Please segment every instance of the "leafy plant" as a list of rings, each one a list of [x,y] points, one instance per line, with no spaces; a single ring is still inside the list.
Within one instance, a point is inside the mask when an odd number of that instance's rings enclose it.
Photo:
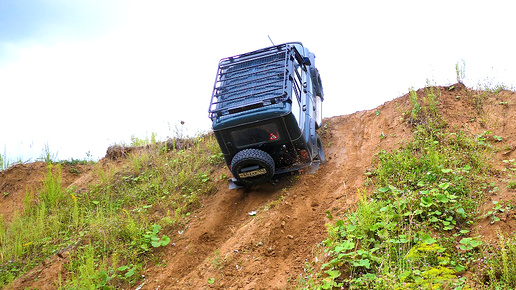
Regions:
[[[499,142],[503,141],[503,138],[501,136],[493,135],[493,139],[494,139]]]
[[[513,208],[509,205],[508,205],[504,207],[503,204],[498,201],[492,201],[493,205],[493,208],[486,213],[485,216],[489,216],[491,219],[491,224],[496,222],[500,221],[500,218],[496,214],[503,213],[507,210],[509,210]]]
[[[478,247],[478,246],[482,245],[482,241],[478,240],[476,239],[478,238],[464,238],[460,240],[460,244],[459,248],[462,250],[467,251],[473,250],[473,249]]]
[[[144,250],[148,251],[149,250],[148,245],[149,245],[155,248],[165,246],[169,244],[170,242],[170,238],[164,234],[161,238],[158,236],[158,232],[162,229],[160,225],[155,224],[151,226],[151,230],[146,232],[143,237],[146,242],[142,247],[144,247]]]

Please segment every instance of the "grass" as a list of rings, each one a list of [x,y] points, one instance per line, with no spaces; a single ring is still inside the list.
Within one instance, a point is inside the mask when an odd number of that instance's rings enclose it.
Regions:
[[[60,167],[53,168],[49,165],[42,189],[43,193],[36,196],[33,190],[28,190],[24,201],[25,209],[16,216],[9,225],[2,221],[0,233],[0,249],[1,267],[0,284],[5,285],[22,273],[34,267],[43,260],[55,253],[69,242],[70,234],[73,229],[68,226],[71,217],[68,213],[67,208],[74,205],[66,198],[67,192],[60,186]]]
[[[53,153],[50,148],[48,144],[45,144],[40,157],[36,158],[35,161],[42,161],[48,164],[52,164],[73,165],[71,166],[79,165],[94,164],[93,158],[90,152],[86,152],[86,159],[77,159],[71,158],[68,160],[58,160],[58,153]],[[4,170],[16,164],[23,164],[32,162],[30,159],[24,161],[21,156],[17,160],[9,159],[6,152],[6,148],[4,148],[4,154],[0,154],[0,171]]]
[[[456,76],[457,83],[462,84],[465,78],[465,61],[463,60],[460,61],[462,62],[457,62],[455,66]]]
[[[140,273],[148,264],[159,259],[159,248],[167,246],[175,238],[174,233],[185,228],[189,221],[190,213],[200,206],[200,199],[216,190],[211,178],[212,165],[223,161],[214,136],[206,135],[191,140],[183,150],[165,150],[162,143],[156,142],[131,153],[123,162],[123,166],[115,168],[98,164],[94,165],[98,182],[86,190],[66,189],[61,186],[62,163],[49,162],[42,188],[27,191],[24,202],[25,208],[8,223],[0,219],[0,285],[7,285],[16,278],[58,254],[67,257],[64,267],[71,274],[56,283],[55,288],[74,289],[97,288],[127,288],[135,285],[143,279]],[[80,162],[71,160],[75,164]]]
[[[420,94],[412,88],[409,91],[409,98],[411,105],[411,109],[403,114],[405,117],[409,124],[416,126],[425,124],[428,122],[437,122],[439,118],[437,114],[437,107],[439,104],[437,100],[440,93],[438,89],[434,89],[434,87],[430,86],[425,89],[425,95]]]
[[[7,157],[6,150],[4,147],[4,154],[0,154],[0,171],[7,169],[9,166],[10,168],[10,163]]]
[[[312,280],[303,280],[304,287],[328,289],[344,287],[351,289],[471,289],[469,285],[475,285],[476,289],[515,289],[516,282],[516,237],[512,235],[500,235],[497,245],[484,243],[482,237],[472,233],[472,227],[482,214],[477,206],[483,203],[489,190],[494,190],[488,179],[494,174],[489,162],[498,140],[489,130],[475,137],[466,131],[452,132],[440,115],[438,99],[439,90],[428,86],[423,95],[410,89],[409,98],[412,106],[405,114],[405,120],[413,126],[413,139],[393,152],[380,151],[376,156],[373,169],[366,173],[373,186],[359,191],[360,201],[356,208],[328,226],[328,237],[323,244],[327,258],[319,274],[311,274]],[[493,202],[493,209],[488,213],[493,216],[492,223],[501,220],[495,215],[512,207]],[[509,181],[507,187],[513,188],[514,183]]]

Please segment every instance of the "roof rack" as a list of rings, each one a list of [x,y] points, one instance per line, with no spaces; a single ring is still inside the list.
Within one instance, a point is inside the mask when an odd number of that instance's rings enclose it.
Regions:
[[[277,104],[285,101],[291,99],[291,90],[289,87],[288,81],[292,72],[289,69],[291,63],[299,54],[294,46],[287,43],[262,49],[256,51],[222,59],[220,60],[209,109],[209,117],[213,120],[220,117],[255,109],[266,106]]]

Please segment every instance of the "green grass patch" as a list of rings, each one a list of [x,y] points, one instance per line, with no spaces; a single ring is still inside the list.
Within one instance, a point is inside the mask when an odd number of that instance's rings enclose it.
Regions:
[[[10,162],[7,157],[6,150],[4,147],[4,152],[2,155],[0,152],[0,171],[7,169],[10,165]]]
[[[487,253],[476,259],[474,266],[478,271],[473,272],[473,277],[475,280],[480,282],[480,285],[485,286],[481,289],[516,289],[516,237],[513,235],[503,234],[499,234],[498,239],[498,243],[493,245],[487,244],[483,247],[483,252]]]
[[[69,208],[73,208],[73,201],[69,198],[70,194],[60,186],[60,181],[61,170],[60,166],[54,167],[50,164],[40,192],[36,193],[32,190],[28,190],[24,201],[25,209],[16,215],[11,223],[1,222],[0,227],[0,285],[6,285],[19,275],[29,270],[55,253],[60,249],[69,245],[75,230]]]
[[[490,138],[491,132],[487,131],[475,137],[464,131],[450,132],[438,112],[437,92],[427,87],[424,100],[414,91],[409,92],[412,108],[406,113],[409,124],[414,125],[413,139],[393,152],[380,151],[375,157],[374,168],[366,174],[372,185],[372,193],[364,189],[360,193],[361,199],[355,210],[328,226],[328,237],[323,243],[328,259],[322,266],[318,281],[318,288],[327,289],[346,286],[350,289],[469,289],[473,282],[488,289],[507,289],[515,287],[513,266],[516,262],[514,237],[508,237],[497,247],[486,245],[481,237],[471,233],[472,226],[481,215],[478,209],[491,186],[487,183],[491,170],[489,160],[494,151],[495,138]],[[476,273],[468,280],[464,273]],[[489,258],[479,260],[487,251]]]
[[[189,221],[191,212],[200,206],[200,201],[203,196],[214,193],[216,189],[210,177],[215,165],[222,163],[220,150],[213,136],[207,135],[189,140],[190,147],[180,150],[171,150],[158,147],[167,143],[158,143],[135,151],[123,160],[123,165],[115,168],[97,164],[95,171],[99,181],[85,190],[66,189],[61,187],[61,165],[49,162],[42,188],[35,191],[27,191],[24,203],[25,209],[16,216],[10,224],[0,220],[0,285],[7,285],[16,278],[58,253],[68,258],[64,266],[70,274],[67,280],[57,282],[57,286],[68,289],[117,288],[131,287],[142,280],[140,272],[160,254],[155,249],[171,244],[178,232],[183,230]]]

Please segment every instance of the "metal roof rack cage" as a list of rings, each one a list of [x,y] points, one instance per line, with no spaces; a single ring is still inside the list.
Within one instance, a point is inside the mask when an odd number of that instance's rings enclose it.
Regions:
[[[297,59],[299,54],[295,48],[287,43],[266,48],[252,52],[222,59],[220,60],[209,109],[209,117],[213,120],[218,117],[222,117],[242,112],[280,103],[291,99],[291,83],[287,80],[292,79],[291,74],[293,70],[291,67],[295,56]]]

